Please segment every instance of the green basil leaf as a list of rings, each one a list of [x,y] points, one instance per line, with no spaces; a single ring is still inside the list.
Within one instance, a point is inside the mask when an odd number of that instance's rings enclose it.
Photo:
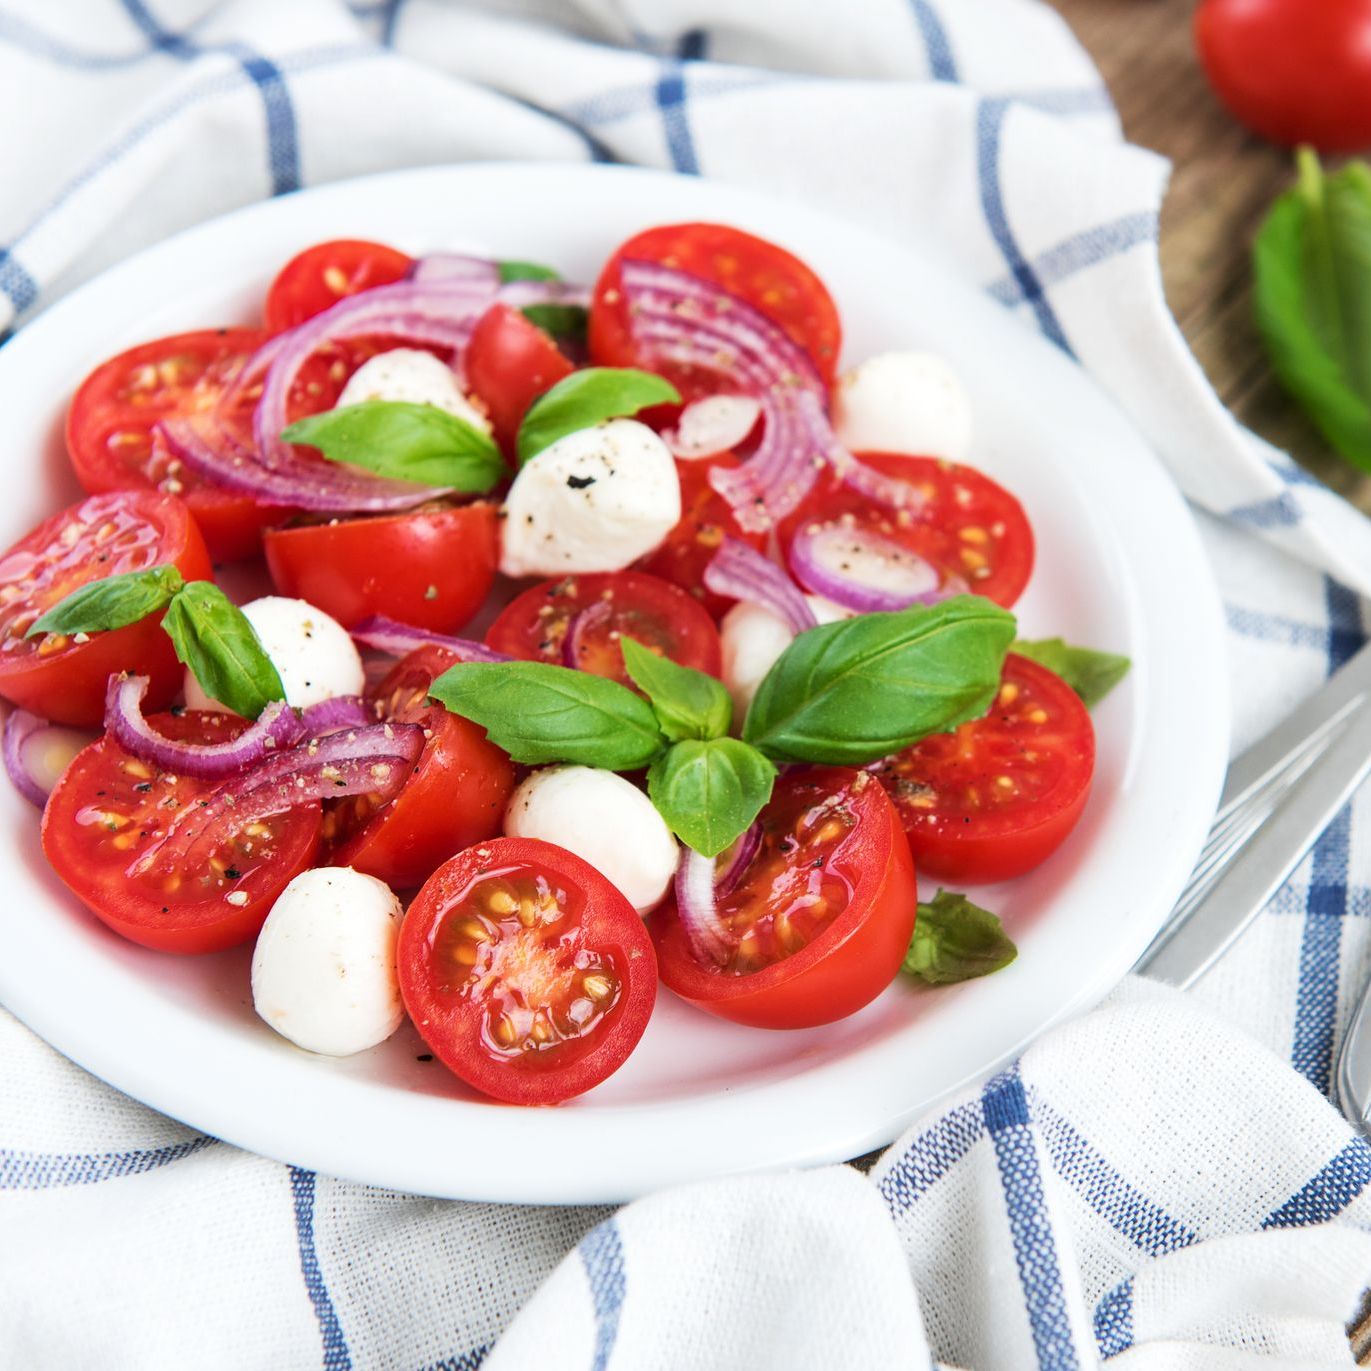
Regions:
[[[660,377],[639,370],[591,367],[579,370],[564,378],[536,400],[526,413],[519,430],[516,443],[519,461],[525,462],[567,434],[591,427],[612,418],[632,415],[649,406],[665,403],[679,403],[681,397],[675,387]]]
[[[520,311],[527,319],[557,340],[580,343],[585,341],[588,327],[588,312],[583,306],[566,304],[545,303],[525,306]]]
[[[187,583],[173,599],[162,621],[180,661],[188,667],[208,696],[245,718],[256,719],[269,702],[286,698],[277,669],[267,655],[249,621],[216,585],[205,580]]]
[[[1126,676],[1131,666],[1130,659],[1125,656],[1069,645],[1059,637],[1032,641],[1016,640],[1009,651],[1033,660],[1062,678],[1077,693],[1088,708],[1092,708],[1107,696]]]
[[[678,664],[667,657],[654,653],[632,638],[621,636],[620,643],[628,675],[648,697],[662,732],[670,740],[717,738],[727,734],[732,721],[732,700],[722,683],[706,673]]]
[[[998,689],[1005,653],[1015,634],[1014,616],[981,596],[959,596],[928,607],[861,615],[808,630],[795,637],[764,679],[747,713],[742,737],[775,759],[860,766],[895,752],[931,734],[948,731],[988,710]]]
[[[771,795],[777,769],[765,756],[741,740],[722,737],[707,740],[689,739],[675,743],[648,771],[648,795],[670,828],[688,846],[708,857],[715,857],[737,839],[755,819]]]
[[[665,743],[649,703],[627,687],[603,677],[546,663],[520,661],[505,663],[463,663],[448,669],[433,682],[429,693],[452,712],[482,725],[493,742],[521,764],[567,762],[615,770],[633,770],[650,764]]]
[[[497,262],[500,283],[507,284],[517,281],[529,280],[540,281],[555,281],[561,279],[559,273],[553,269],[544,265],[527,261],[509,260]]]
[[[292,423],[280,435],[287,441],[317,447],[329,459],[366,469],[384,477],[446,487],[469,493],[484,493],[499,481],[506,470],[499,450],[490,436],[466,421],[433,405],[370,399],[359,404],[324,411]]]
[[[914,931],[902,967],[905,972],[933,985],[951,984],[990,974],[1003,968],[1015,960],[1018,949],[1005,932],[998,917],[973,903],[963,894],[939,890],[933,901],[919,903]]]
[[[33,637],[48,633],[94,632],[119,628],[136,622],[168,605],[185,583],[176,566],[161,564],[141,571],[113,575],[80,587],[65,597],[33,622],[24,636]]]
[[[1325,178],[1316,154],[1306,147],[1298,152],[1299,183],[1276,201],[1254,243],[1255,314],[1276,374],[1343,457],[1371,471],[1371,167],[1356,161]]]

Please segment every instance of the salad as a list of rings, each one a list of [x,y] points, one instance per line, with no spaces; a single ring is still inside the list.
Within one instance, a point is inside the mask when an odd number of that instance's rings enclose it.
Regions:
[[[1055,640],[1022,641],[1011,609],[1033,573],[1034,534],[1017,498],[970,464],[972,408],[952,369],[927,352],[882,353],[841,373],[838,307],[815,272],[778,245],[721,224],[652,227],[619,246],[588,290],[543,265],[340,240],[306,248],[270,284],[260,328],[213,328],[145,343],[104,362],[78,386],[67,417],[67,450],[87,498],[47,519],[0,558],[0,694],[11,703],[2,748],[10,779],[42,811],[41,846],[56,875],[114,933],[167,954],[204,954],[255,940],[250,989],[262,1022],[305,1051],[343,1056],[379,1045],[408,1017],[435,1058],[476,1091],[509,1104],[553,1104],[587,1091],[623,1065],[646,1029],[660,984],[701,1011],[766,1030],[816,1026],[857,1012],[902,975],[938,985],[1002,969],[1016,954],[998,919],[958,888],[1015,879],[1052,856],[1082,815],[1095,763],[1090,708],[1126,673],[1126,659]],[[254,561],[275,592],[238,605],[215,580],[217,567]],[[951,886],[919,902],[914,870]]]

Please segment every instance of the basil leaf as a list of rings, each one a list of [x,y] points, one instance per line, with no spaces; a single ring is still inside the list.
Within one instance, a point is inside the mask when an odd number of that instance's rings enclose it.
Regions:
[[[746,716],[742,737],[775,759],[860,766],[895,752],[930,734],[948,731],[988,710],[998,689],[1004,657],[1015,630],[1014,616],[981,596],[960,596],[926,607],[862,615],[807,630],[793,640],[764,679]]]
[[[567,434],[594,426],[611,418],[632,415],[649,406],[665,403],[679,403],[681,398],[675,387],[660,377],[639,370],[591,367],[579,370],[566,377],[536,399],[525,415],[519,430],[516,443],[519,462],[525,462]]]
[[[721,737],[708,740],[692,739],[676,742],[648,771],[648,795],[672,831],[690,847],[708,857],[714,857],[728,847],[753,822],[770,797],[777,768],[756,749],[737,739]]]
[[[48,633],[96,632],[127,626],[167,606],[185,583],[176,566],[161,564],[144,570],[113,575],[80,587],[65,597],[33,622],[24,637],[33,637]]]
[[[1088,708],[1092,708],[1107,696],[1126,676],[1131,666],[1130,659],[1121,655],[1072,646],[1058,637],[1033,641],[1016,640],[1009,651],[1033,660],[1059,676],[1077,693]]]
[[[1338,451],[1357,466],[1371,471],[1371,167],[1354,161],[1326,178],[1315,153],[1306,147],[1298,152],[1299,183],[1276,201],[1254,243],[1255,313],[1275,372]]]
[[[198,581],[185,585],[173,599],[162,621],[180,661],[188,667],[208,696],[244,718],[256,719],[269,702],[286,698],[280,676],[243,612],[212,582]]]
[[[732,700],[722,683],[706,673],[677,664],[669,658],[652,652],[632,638],[621,636],[620,643],[628,675],[648,697],[662,732],[670,740],[717,738],[727,734],[732,720]]]
[[[545,303],[525,306],[520,311],[526,318],[557,340],[580,343],[585,342],[588,326],[588,312],[583,306],[566,304]]]
[[[505,473],[504,463],[493,439],[470,423],[433,405],[390,401],[371,400],[302,418],[282,431],[283,440],[317,447],[328,459],[367,469],[384,477],[478,493],[488,491]]]
[[[429,693],[454,713],[480,724],[493,742],[519,763],[569,762],[615,770],[632,770],[648,765],[665,743],[649,704],[636,693],[617,682],[596,675],[546,663],[521,661],[506,663],[462,663],[451,668],[434,680]]]
[[[972,903],[965,895],[940,889],[932,902],[919,902],[914,931],[902,967],[905,972],[933,985],[951,984],[987,975],[1000,970],[1015,960],[1018,949],[1005,932],[998,916]]]
[[[561,279],[559,273],[553,269],[537,263],[517,260],[498,261],[497,266],[500,282],[506,284],[517,281],[529,280],[540,281],[555,281]]]

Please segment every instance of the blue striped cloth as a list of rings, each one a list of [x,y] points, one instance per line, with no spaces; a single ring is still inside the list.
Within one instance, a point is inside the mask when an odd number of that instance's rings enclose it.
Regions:
[[[1342,814],[1239,948],[1187,998],[1129,982],[1103,1008],[1044,1037],[1010,1069],[921,1121],[866,1176],[844,1167],[686,1187],[610,1212],[437,1203],[363,1188],[247,1155],[185,1129],[93,1081],[0,1011],[0,1366],[51,1368],[516,1368],[1051,1368],[1315,1368],[1351,1364],[1342,1327],[1371,1276],[1371,1148],[1353,1137],[1324,1099],[1349,1002],[1371,972],[1371,796]],[[1100,77],[1053,12],[1031,0],[868,0],[840,11],[817,0],[523,0],[467,6],[435,0],[64,0],[0,0],[0,328],[12,329],[78,281],[177,228],[263,196],[382,168],[494,156],[637,162],[744,183],[861,218],[947,263],[1090,370],[1132,415],[1192,501],[1227,604],[1237,747],[1272,725],[1365,641],[1371,525],[1293,464],[1232,424],[1181,342],[1162,298],[1154,239],[1166,164],[1124,143]]]

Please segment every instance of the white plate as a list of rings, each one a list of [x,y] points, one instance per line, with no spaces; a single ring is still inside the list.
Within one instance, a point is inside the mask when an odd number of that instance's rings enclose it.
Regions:
[[[841,1160],[888,1142],[939,1097],[1008,1059],[1051,1023],[1094,1004],[1145,948],[1181,888],[1211,819],[1227,751],[1221,611],[1194,527],[1180,497],[1138,435],[1075,365],[965,284],[897,246],[839,220],[726,186],[645,171],[587,166],[473,165],[373,176],[264,203],[190,230],[114,268],[57,304],[0,350],[6,448],[14,470],[0,514],[0,547],[78,494],[67,468],[59,430],[70,391],[95,363],[130,344],[183,329],[253,320],[270,276],[295,251],[316,240],[353,235],[387,240],[413,252],[452,246],[553,263],[574,279],[588,280],[618,241],[648,224],[700,218],[728,222],[774,238],[806,258],[828,283],[843,312],[849,361],[886,347],[930,347],[951,360],[969,385],[979,426],[972,459],[1022,497],[1038,535],[1038,568],[1018,610],[1025,636],[1054,635],[1131,655],[1134,672],[1095,715],[1100,747],[1093,794],[1082,823],[1063,850],[1031,876],[987,894],[1021,947],[1014,966],[986,980],[932,992],[898,983],[860,1014],[823,1029],[773,1034],[717,1022],[663,993],[641,1046],[621,1071],[591,1094],[557,1109],[524,1110],[480,1101],[437,1064],[416,1061],[424,1046],[407,1026],[382,1048],[342,1061],[307,1055],[255,1019],[248,990],[249,948],[196,960],[158,955],[121,941],[77,906],[43,863],[34,812],[5,786],[0,798],[0,881],[7,892],[0,932],[0,1000],[56,1048],[114,1086],[189,1124],[254,1151],[341,1177],[437,1196],[524,1202],[613,1202],[673,1183],[751,1169]]]

